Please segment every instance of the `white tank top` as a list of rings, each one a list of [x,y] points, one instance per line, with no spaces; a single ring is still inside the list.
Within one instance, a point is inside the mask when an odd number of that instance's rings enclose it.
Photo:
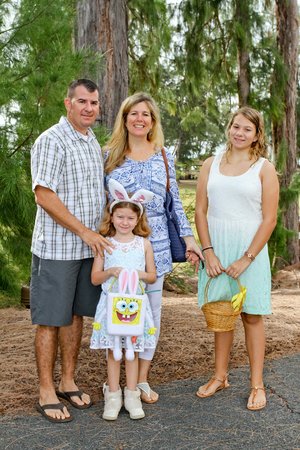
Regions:
[[[221,174],[219,167],[224,152],[215,156],[211,166],[208,180],[207,189],[209,206],[208,209],[208,216],[226,220],[239,220],[255,222],[262,222],[262,186],[259,174],[265,160],[265,158],[259,158],[246,172],[241,175],[235,176],[229,176]]]

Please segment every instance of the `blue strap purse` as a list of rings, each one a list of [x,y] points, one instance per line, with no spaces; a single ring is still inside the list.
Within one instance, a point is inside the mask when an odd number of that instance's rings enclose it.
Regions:
[[[174,200],[170,191],[170,183],[169,170],[167,158],[164,148],[163,147],[161,151],[164,162],[166,170],[167,177],[166,192],[166,197],[164,205],[167,219],[167,223],[170,243],[170,248],[173,262],[186,262],[186,245],[184,239],[180,235],[180,229],[174,205]]]

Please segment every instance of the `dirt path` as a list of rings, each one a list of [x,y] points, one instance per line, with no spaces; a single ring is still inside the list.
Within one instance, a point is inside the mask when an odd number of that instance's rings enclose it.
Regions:
[[[213,368],[213,334],[205,330],[205,320],[197,305],[196,297],[171,297],[168,292],[164,300],[161,336],[150,379],[151,384],[158,385],[181,379],[196,379],[200,375],[209,374]],[[1,367],[0,382],[0,388],[2,393],[1,414],[30,414],[34,412],[34,405],[38,397],[37,380],[33,349],[34,329],[31,324],[29,310],[12,308],[0,310],[1,329],[0,352],[0,363]],[[273,315],[265,319],[267,340],[266,359],[276,358],[295,353],[300,351],[300,290],[291,290],[274,291],[272,295],[273,307]],[[77,381],[80,387],[91,393],[93,400],[97,401],[101,396],[101,387],[106,378],[105,355],[103,351],[93,351],[89,349],[89,340],[92,320],[87,319],[85,323],[82,349],[80,355],[77,374]],[[243,327],[239,319],[236,330],[231,362],[231,368],[247,364],[247,359],[244,342]]]

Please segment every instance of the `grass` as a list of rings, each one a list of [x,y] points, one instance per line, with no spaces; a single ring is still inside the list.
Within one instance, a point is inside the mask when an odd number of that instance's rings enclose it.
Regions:
[[[189,294],[195,294],[197,289],[196,287],[197,283],[197,276],[194,268],[191,264],[187,263],[174,263],[172,272],[165,276],[165,281],[164,288],[169,291],[174,292],[178,294],[188,295]]]
[[[190,281],[196,277],[194,267],[188,263],[177,263],[173,265],[173,269],[171,273],[166,275],[165,279],[168,290],[183,294],[195,294],[195,284]],[[195,210],[196,181],[185,180],[179,183],[180,196],[185,211],[192,228],[196,240],[198,241],[194,218]]]
[[[196,189],[196,181],[183,181],[179,183],[180,198],[181,198],[184,209],[192,228],[194,235],[198,241],[197,234],[196,230],[194,217],[195,213]]]
[[[21,306],[20,297],[21,299],[21,294],[20,292],[20,296],[14,296],[2,291],[0,291],[0,309],[6,308],[9,307],[17,307]],[[20,290],[21,292],[21,287]]]

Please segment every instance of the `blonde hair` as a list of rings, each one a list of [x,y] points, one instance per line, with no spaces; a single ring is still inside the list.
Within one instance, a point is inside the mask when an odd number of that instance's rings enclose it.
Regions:
[[[161,124],[159,108],[152,97],[148,94],[143,92],[138,92],[126,98],[122,103],[116,118],[113,130],[111,137],[104,148],[109,154],[105,164],[105,169],[106,173],[109,173],[122,164],[125,158],[126,153],[128,150],[128,133],[125,123],[126,125],[127,116],[132,107],[139,103],[144,102],[146,103],[150,111],[152,120],[152,128],[147,136],[147,140],[154,143],[155,147],[161,149],[164,144],[164,138]]]
[[[256,132],[257,141],[253,142],[251,146],[249,154],[251,160],[253,156],[256,161],[261,157],[268,157],[267,145],[266,140],[264,123],[262,115],[256,110],[248,106],[244,106],[236,111],[232,116],[227,126],[226,131],[227,140],[226,149],[226,158],[232,150],[232,145],[229,138],[229,132],[232,125],[237,115],[241,114],[247,119],[255,126]]]
[[[137,214],[138,220],[137,224],[133,230],[133,234],[143,237],[147,237],[151,234],[151,230],[148,224],[147,218],[145,212],[141,213],[139,206],[133,203],[125,201],[121,201],[114,206],[110,214],[110,204],[107,205],[105,209],[104,216],[102,222],[100,226],[99,232],[101,235],[110,237],[115,236],[116,230],[111,220],[112,215],[117,209],[128,208],[132,210],[133,212]]]

